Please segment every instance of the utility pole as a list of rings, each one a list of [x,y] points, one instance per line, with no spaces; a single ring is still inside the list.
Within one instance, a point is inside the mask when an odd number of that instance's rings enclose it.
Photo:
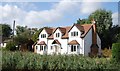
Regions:
[[[13,26],[13,43],[14,41],[14,35],[15,25],[15,21],[14,19]]]

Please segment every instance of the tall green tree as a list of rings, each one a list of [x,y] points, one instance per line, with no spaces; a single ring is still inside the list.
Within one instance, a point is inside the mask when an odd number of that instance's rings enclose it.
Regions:
[[[2,33],[0,33],[0,35],[2,35],[3,41],[11,36],[10,35],[12,34],[12,29],[11,29],[10,25],[7,24],[0,24],[0,27],[2,27],[0,28],[1,29]],[[2,28],[2,29],[1,28]]]
[[[80,17],[77,21],[77,24],[88,24],[92,22],[87,19],[80,19]]]
[[[36,42],[39,36],[39,35],[43,28],[41,28],[34,33],[36,34],[33,34],[32,39],[35,43]]]
[[[102,32],[106,32],[105,31],[110,29],[111,28],[113,23],[112,22],[112,13],[113,12],[102,9],[98,9],[100,10],[97,10],[91,14],[90,15],[88,18],[88,19],[90,22],[93,18],[96,22],[97,26],[97,31],[100,35],[104,33]]]
[[[101,42],[101,44],[102,48],[106,48],[107,46],[107,48],[111,47],[113,42],[115,42],[120,38],[115,38],[119,36],[119,34],[118,36],[119,32],[114,32],[119,30],[118,27],[111,27],[113,26],[112,23],[113,25],[112,20],[112,12],[110,11],[108,11],[104,9],[100,9],[98,10],[97,10],[89,15],[88,19],[77,20],[78,25],[79,24],[83,23],[82,24],[88,23],[87,24],[91,23],[91,21],[93,18],[96,22],[97,28],[97,32],[101,39],[102,44]]]

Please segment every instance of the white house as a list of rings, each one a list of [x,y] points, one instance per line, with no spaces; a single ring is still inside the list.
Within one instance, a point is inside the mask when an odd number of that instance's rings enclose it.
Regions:
[[[38,53],[42,55],[45,54],[49,54],[47,55],[52,54],[81,54],[85,56],[88,56],[90,54],[99,54],[101,50],[101,41],[97,33],[96,32],[96,26],[93,22],[92,24],[82,24],[84,25],[79,24],[75,24],[71,26],[64,27],[50,28],[44,28],[39,35],[39,39],[35,45],[34,48],[34,52]]]

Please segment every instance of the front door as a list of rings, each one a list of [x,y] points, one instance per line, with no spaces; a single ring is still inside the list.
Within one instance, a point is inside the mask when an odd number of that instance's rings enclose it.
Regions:
[[[54,45],[54,50],[55,54],[61,53],[60,52],[60,47],[58,45]]]

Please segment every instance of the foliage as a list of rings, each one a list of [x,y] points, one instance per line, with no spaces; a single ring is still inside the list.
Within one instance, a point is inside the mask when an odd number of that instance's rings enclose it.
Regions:
[[[104,57],[111,57],[112,53],[111,54],[111,49],[104,48],[106,49],[102,50],[102,53]]]
[[[50,55],[41,55],[33,53],[27,52],[19,52],[17,51],[13,52],[7,51],[3,51],[4,58],[3,56],[2,61],[2,69],[22,69],[38,71],[38,69],[41,70],[41,69],[44,70],[55,71],[59,69],[60,71],[60,69],[63,70],[63,69],[66,70],[79,70],[77,71],[84,70],[88,70],[90,69],[95,71],[100,70],[115,69],[119,69],[120,66],[117,62],[116,64],[112,63],[110,59],[102,58],[94,58],[84,57],[77,55],[52,55],[54,56]]]
[[[77,24],[88,24],[92,22],[87,19],[80,19],[80,17],[77,21]]]
[[[9,26],[11,25],[5,24],[0,24],[0,27],[2,27],[2,29],[0,29],[2,32],[2,36],[3,40],[4,40],[10,36],[12,31],[11,27]],[[1,32],[0,34],[1,36]]]
[[[12,51],[16,50],[16,44],[15,43],[10,41],[11,42],[8,42],[5,48],[8,50]]]
[[[20,36],[21,35],[28,38],[31,38],[33,34],[31,31],[31,29],[29,29],[26,25],[25,27],[21,26],[16,26],[16,30],[17,36]]]
[[[120,62],[120,43],[114,43],[112,46],[112,56],[114,60],[115,58],[115,60]]]
[[[33,34],[32,39],[35,43],[36,42],[39,36],[39,35],[43,28],[39,29],[39,30],[34,33],[36,34]]]
[[[18,35],[20,36],[16,36],[14,39],[16,44],[24,44],[28,42],[28,38],[23,35]]]
[[[23,44],[27,43],[29,39],[31,39],[33,35],[36,30],[37,29],[32,30],[34,29],[28,28],[26,25],[25,27],[21,26],[17,26],[16,29],[17,36],[16,34],[15,38],[15,42],[18,44]]]
[[[102,41],[101,45],[103,50],[105,46],[106,47],[108,48],[112,47],[112,43],[115,43],[120,41],[120,27],[118,26],[114,26],[112,22],[112,12],[110,11],[108,11],[104,9],[100,9],[98,10],[97,10],[89,15],[88,19],[84,19],[80,20],[82,19],[77,20],[77,24],[86,24],[87,22],[87,24],[91,23],[91,21],[93,18],[96,22],[97,28],[97,32],[101,39],[101,43]]]

